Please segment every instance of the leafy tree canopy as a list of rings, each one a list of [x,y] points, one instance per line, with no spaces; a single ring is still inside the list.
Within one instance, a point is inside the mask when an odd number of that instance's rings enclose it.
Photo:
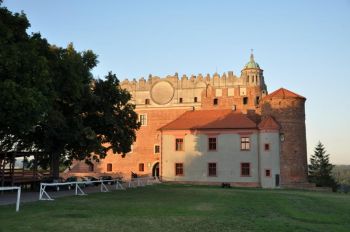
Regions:
[[[53,174],[57,177],[60,160],[66,159],[70,160],[75,159],[91,161],[91,159],[104,158],[108,150],[125,155],[136,138],[135,132],[140,126],[137,120],[137,115],[134,111],[134,105],[128,103],[132,96],[125,90],[121,89],[119,82],[115,75],[111,73],[107,75],[105,80],[94,80],[91,71],[98,63],[97,56],[91,51],[77,52],[74,48],[72,43],[65,48],[57,47],[50,44],[38,34],[27,35],[26,30],[30,25],[24,13],[14,15],[4,7],[0,7],[0,102],[0,151],[21,150],[41,151],[45,153],[39,161],[44,166],[50,164],[53,170]]]
[[[51,81],[47,53],[48,53],[49,45],[46,40],[41,38],[40,34],[34,34],[30,37],[25,31],[30,25],[24,13],[18,14],[13,14],[5,8],[0,8],[0,91],[0,140],[1,150],[12,150],[14,142],[18,146],[26,146],[21,143],[29,131],[33,130],[33,125],[42,120],[49,105],[49,99],[50,91],[49,86]]]

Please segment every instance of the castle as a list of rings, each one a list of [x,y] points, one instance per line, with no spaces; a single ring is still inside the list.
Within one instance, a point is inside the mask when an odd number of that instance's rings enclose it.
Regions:
[[[127,89],[133,96],[132,101],[136,106],[141,127],[137,133],[137,141],[133,144],[132,151],[123,158],[119,155],[109,153],[107,157],[99,162],[89,166],[82,162],[75,162],[68,174],[88,175],[99,175],[103,173],[109,175],[121,175],[129,177],[131,172],[141,175],[147,175],[159,176],[160,180],[187,183],[195,183],[216,184],[229,183],[235,186],[248,186],[272,188],[282,186],[295,186],[307,184],[307,166],[304,97],[282,88],[268,94],[262,70],[251,53],[249,62],[244,66],[239,77],[230,72],[220,75],[216,73],[212,76],[192,75],[191,77],[174,75],[163,78],[150,75],[147,80],[143,79],[130,81],[126,80],[121,83],[122,88]]]

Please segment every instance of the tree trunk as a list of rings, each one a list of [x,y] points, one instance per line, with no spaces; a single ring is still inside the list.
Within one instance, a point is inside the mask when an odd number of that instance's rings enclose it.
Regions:
[[[59,178],[59,174],[60,158],[60,154],[58,153],[53,153],[52,156],[51,169],[51,173],[54,179],[58,179]]]

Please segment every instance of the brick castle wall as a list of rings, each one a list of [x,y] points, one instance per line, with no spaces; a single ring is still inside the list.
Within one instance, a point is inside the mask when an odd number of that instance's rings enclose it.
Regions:
[[[305,119],[305,111],[304,107],[305,99],[295,98],[274,98],[270,99],[267,99],[262,102],[262,117],[269,115],[273,116],[281,126],[280,132],[282,137],[284,137],[281,142],[280,160],[281,174],[281,185],[290,185],[307,182],[307,155],[306,142]]]

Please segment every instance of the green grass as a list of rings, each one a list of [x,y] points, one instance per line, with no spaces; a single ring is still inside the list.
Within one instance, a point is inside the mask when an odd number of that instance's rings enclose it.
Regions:
[[[161,185],[103,193],[90,194],[86,196],[76,196],[60,198],[50,202],[45,201],[22,204],[20,212],[16,213],[13,205],[7,206],[0,206],[0,231],[12,232],[19,231],[62,231],[66,232],[81,231],[140,231],[144,232],[153,231],[265,231],[350,231],[350,196],[341,194],[291,190],[277,190],[245,189],[239,188],[223,189],[218,187],[179,185],[161,184]]]

